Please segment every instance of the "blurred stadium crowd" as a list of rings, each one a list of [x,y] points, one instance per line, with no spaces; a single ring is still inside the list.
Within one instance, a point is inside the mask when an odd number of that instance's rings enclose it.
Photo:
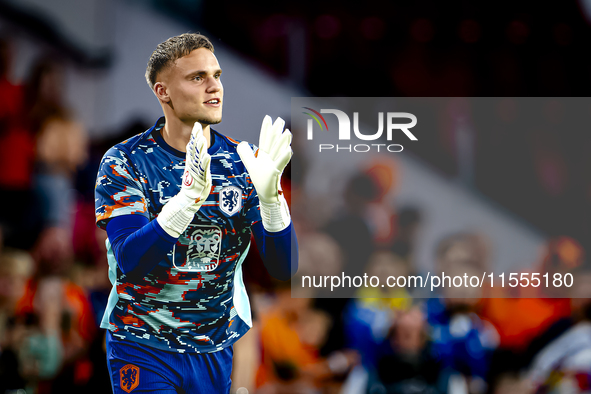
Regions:
[[[566,293],[550,294],[551,289],[506,289],[504,293],[487,293],[487,289],[465,292],[447,288],[440,299],[413,299],[404,288],[360,290],[359,298],[325,298],[324,289],[309,289],[293,298],[289,282],[283,283],[270,279],[254,247],[243,267],[254,315],[254,328],[235,345],[233,392],[270,394],[307,393],[436,394],[591,393],[591,296],[590,275],[584,245],[568,235],[552,234],[539,260],[530,262],[530,272],[575,272],[578,281]],[[88,141],[83,124],[78,123],[65,102],[60,57],[49,55],[36,59],[26,79],[17,84],[7,78],[11,64],[10,42],[3,37],[0,44],[0,189],[3,208],[0,212],[0,393],[107,393],[111,390],[107,372],[103,330],[98,328],[111,286],[107,278],[106,234],[94,225],[94,181],[101,156],[113,144],[147,129],[149,125],[136,124],[107,140]],[[419,207],[393,205],[387,197],[397,186],[396,161],[371,165],[350,176],[343,197],[343,210],[321,223],[297,212],[307,211],[294,207],[307,201],[302,184],[307,168],[294,168],[283,184],[291,200],[300,246],[300,270],[295,280],[302,275],[335,275],[346,269],[353,274],[366,272],[380,277],[414,274],[412,261],[423,216]],[[491,251],[484,233],[463,233],[447,235],[433,252],[434,271],[465,273],[492,269],[487,265]],[[431,30],[424,22],[417,22],[416,33],[420,39]],[[379,24],[368,26],[369,35],[379,33]],[[571,33],[556,33],[565,41]],[[523,35],[517,25],[516,40]]]
[[[319,288],[292,298],[290,284],[272,281],[254,251],[244,266],[256,322],[252,331],[236,345],[234,386],[262,393],[483,393],[550,392],[560,386],[591,390],[591,305],[589,287],[574,286],[577,298],[518,298],[482,298],[482,293],[447,292],[442,299],[412,299],[404,288],[362,290],[359,299],[323,298]],[[9,45],[1,42],[1,84],[3,93],[0,105],[0,189],[7,208],[1,212],[0,299],[0,392],[103,392],[111,390],[105,367],[104,333],[97,327],[110,291],[104,245],[105,233],[94,226],[93,181],[102,153],[115,142],[148,128],[138,125],[109,141],[87,142],[83,126],[75,122],[63,99],[60,62],[50,56],[37,59],[27,79],[16,86],[5,77],[10,65]],[[414,207],[393,207],[385,197],[396,185],[396,162],[379,163],[351,176],[344,194],[345,209],[321,226],[294,210],[300,241],[300,275],[332,275],[343,271],[381,276],[411,274],[415,239],[421,224],[421,211]],[[441,242],[433,257],[438,270],[461,273],[486,269],[488,250],[484,234],[451,234]],[[549,240],[545,257],[531,266],[545,272],[575,272],[583,265],[584,249],[572,238],[560,237]],[[283,183],[294,205],[306,200],[301,187],[307,169],[297,167]],[[581,271],[576,283],[585,283]]]

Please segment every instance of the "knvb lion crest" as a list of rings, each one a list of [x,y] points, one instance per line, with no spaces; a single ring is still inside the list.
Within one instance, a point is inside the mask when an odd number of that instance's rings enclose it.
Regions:
[[[221,248],[222,230],[216,226],[194,225],[188,227],[186,231],[179,238],[173,250],[173,263],[176,269],[187,271],[207,272],[213,270],[218,267]]]
[[[233,215],[239,211],[241,207],[242,197],[242,191],[239,187],[233,186],[229,186],[224,188],[220,191],[219,198],[219,207],[222,212],[229,216]]]
[[[120,386],[125,392],[129,393],[136,388],[139,384],[139,377],[140,371],[139,367],[134,365],[128,364],[120,369]]]

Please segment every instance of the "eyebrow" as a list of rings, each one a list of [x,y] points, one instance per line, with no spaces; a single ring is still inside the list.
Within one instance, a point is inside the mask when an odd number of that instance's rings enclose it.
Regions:
[[[187,74],[187,77],[190,77],[198,75],[206,75],[209,73],[205,70],[197,70]],[[221,69],[217,69],[212,72],[214,75],[219,73],[219,74],[223,73]]]

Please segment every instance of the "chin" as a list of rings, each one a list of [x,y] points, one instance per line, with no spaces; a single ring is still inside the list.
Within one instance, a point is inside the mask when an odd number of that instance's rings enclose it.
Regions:
[[[220,117],[212,118],[201,118],[197,120],[199,123],[209,125],[219,124],[222,120],[221,115]]]

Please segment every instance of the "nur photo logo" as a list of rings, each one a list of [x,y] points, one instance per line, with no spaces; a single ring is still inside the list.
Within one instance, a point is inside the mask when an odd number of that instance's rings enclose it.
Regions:
[[[417,137],[409,130],[417,125],[417,118],[414,114],[406,112],[378,112],[378,131],[368,134],[360,130],[359,123],[359,112],[353,112],[353,119],[352,126],[349,116],[343,111],[336,109],[321,109],[317,111],[309,107],[301,107],[307,111],[302,113],[311,117],[307,121],[307,140],[313,140],[315,124],[322,131],[330,132],[325,117],[321,114],[330,114],[335,115],[338,123],[338,131],[337,135],[339,141],[350,141],[353,139],[364,141],[375,141],[381,139],[385,131],[386,139],[389,143],[401,131],[410,141],[418,141]],[[372,143],[352,144],[347,145],[341,144],[327,144],[323,143],[319,145],[319,152],[328,151],[332,150],[337,152],[341,151],[356,152],[364,152],[375,151],[379,152],[383,150],[390,152],[402,152],[403,146],[399,144]],[[406,123],[399,123],[402,118],[410,121]]]

